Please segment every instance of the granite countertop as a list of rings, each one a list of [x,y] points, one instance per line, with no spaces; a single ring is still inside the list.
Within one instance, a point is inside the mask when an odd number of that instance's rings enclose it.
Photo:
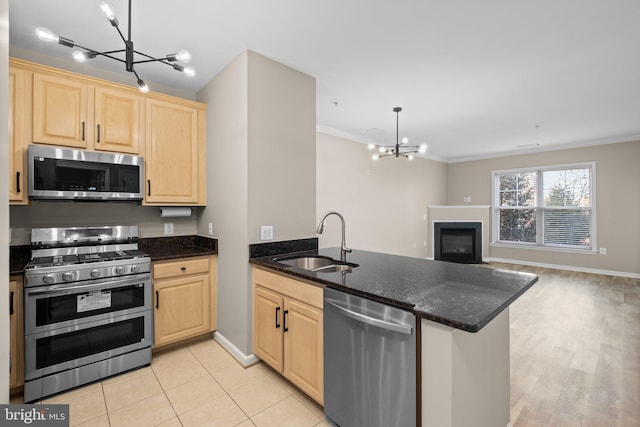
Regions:
[[[538,281],[538,277],[532,274],[492,268],[485,266],[451,263],[358,250],[354,250],[347,255],[347,262],[360,265],[347,273],[313,272],[277,263],[274,259],[287,257],[287,255],[269,256],[250,259],[251,264],[320,283],[335,289],[365,297],[413,311],[417,316],[469,332],[477,332]],[[328,248],[299,254],[316,254],[340,260],[340,248]]]
[[[218,241],[216,239],[193,235],[191,236],[159,237],[160,238],[139,238],[139,249],[147,253],[150,257],[152,261],[157,261],[200,256],[214,255],[218,253]],[[10,246],[9,262],[10,276],[22,275],[25,267],[30,260],[31,254],[31,249],[30,245],[23,245],[19,246]]]
[[[199,256],[214,255],[218,253],[218,244],[217,239],[209,238],[201,236],[178,236],[174,237],[142,238],[139,241],[139,249],[148,254],[152,261],[157,261]]]

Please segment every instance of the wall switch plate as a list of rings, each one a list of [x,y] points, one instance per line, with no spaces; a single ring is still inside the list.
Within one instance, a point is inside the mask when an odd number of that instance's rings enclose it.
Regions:
[[[269,240],[273,240],[274,234],[273,230],[273,226],[269,225],[270,226],[261,226],[261,239],[262,241]]]
[[[607,251],[607,249],[603,247],[602,246],[599,250],[599,253],[602,255],[606,255]]]
[[[174,233],[174,224],[172,223],[165,223],[164,226],[164,233],[165,235],[169,235]]]
[[[209,236],[213,236],[213,225],[210,221],[208,224],[208,234]]]

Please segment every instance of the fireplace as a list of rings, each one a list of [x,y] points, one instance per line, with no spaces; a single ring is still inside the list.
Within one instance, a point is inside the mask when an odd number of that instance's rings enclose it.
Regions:
[[[434,222],[434,259],[438,260],[462,263],[482,263],[482,222]]]

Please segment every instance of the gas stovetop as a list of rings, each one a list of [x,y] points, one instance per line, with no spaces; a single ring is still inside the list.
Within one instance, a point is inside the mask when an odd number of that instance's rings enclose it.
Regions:
[[[26,287],[93,280],[111,279],[117,277],[150,273],[150,257],[138,249],[138,231],[136,226],[110,226],[106,227],[80,227],[32,229],[32,259],[25,268]]]
[[[108,261],[140,258],[147,257],[146,253],[136,249],[132,250],[124,250],[104,252],[93,252],[77,254],[58,255],[44,256],[33,258],[26,267],[26,269],[48,267],[65,266],[69,266],[73,265]]]

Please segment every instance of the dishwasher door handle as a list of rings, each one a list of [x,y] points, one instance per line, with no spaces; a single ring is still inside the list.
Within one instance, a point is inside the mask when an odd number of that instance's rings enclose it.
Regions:
[[[352,311],[344,307],[337,301],[329,299],[325,299],[325,302],[330,305],[341,311],[344,315],[357,321],[381,328],[409,335],[412,333],[412,327],[408,325],[404,324],[391,322],[376,318]]]

